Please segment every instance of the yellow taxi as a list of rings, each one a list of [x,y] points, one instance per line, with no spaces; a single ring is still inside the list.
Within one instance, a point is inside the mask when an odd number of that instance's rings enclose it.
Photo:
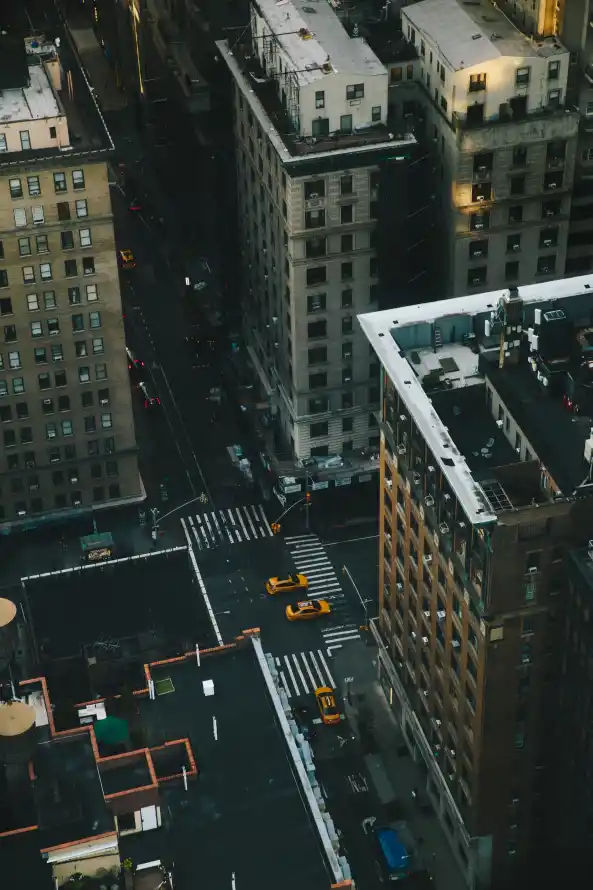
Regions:
[[[266,583],[266,590],[269,595],[273,595],[285,592],[300,590],[306,590],[308,587],[308,580],[305,575],[298,573],[283,579],[276,577],[271,577]]]
[[[329,615],[331,611],[331,607],[329,602],[325,600],[310,599],[286,606],[286,618],[290,621],[299,620],[305,620],[317,618]]]
[[[324,686],[316,689],[315,694],[316,699],[319,709],[322,722],[328,725],[339,723],[342,718],[337,707],[335,695],[333,691],[330,687]]]
[[[132,269],[136,267],[136,262],[132,251],[128,249],[124,249],[119,251],[119,258],[120,266],[124,269]]]

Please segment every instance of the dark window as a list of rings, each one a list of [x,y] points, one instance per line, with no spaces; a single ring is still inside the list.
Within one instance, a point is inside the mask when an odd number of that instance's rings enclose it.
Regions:
[[[519,175],[517,176],[512,176],[510,182],[510,194],[513,196],[521,195],[525,193],[526,177],[525,175]]]
[[[478,73],[470,75],[469,86],[469,92],[482,91],[486,89],[487,79],[486,73]]]
[[[341,236],[341,252],[351,252],[354,247],[354,238],[353,234],[346,234]]]
[[[342,317],[342,334],[348,334],[352,333],[353,329],[353,317],[350,315],[346,315]]]
[[[316,438],[328,435],[329,430],[328,421],[315,423],[310,425],[310,438]]]
[[[561,213],[561,200],[551,200],[549,201],[542,202],[542,218],[554,217]]]
[[[329,118],[320,117],[312,120],[312,137],[320,137],[329,135]]]
[[[342,420],[342,432],[345,433],[353,431],[353,417],[343,417]]]
[[[474,231],[488,230],[490,226],[490,212],[483,212],[481,213],[474,213],[470,215],[470,229]]]
[[[68,202],[58,202],[57,205],[58,220],[68,220],[71,218],[70,209]]]
[[[60,233],[61,245],[61,249],[70,249],[74,248],[74,239],[72,231],[63,231]]]
[[[320,347],[316,347],[308,350],[308,364],[313,365],[321,363],[325,363],[327,360],[327,346],[322,346]]]
[[[512,165],[522,167],[527,165],[528,157],[527,152],[527,148],[522,145],[518,145],[513,147],[512,154]]]
[[[468,270],[467,278],[468,286],[475,287],[486,283],[487,277],[487,266],[482,266],[480,267],[476,267]]]
[[[325,210],[321,209],[322,210],[310,210],[305,213],[305,225],[306,229],[311,229],[325,226]]]
[[[482,182],[472,186],[472,203],[478,203],[491,200],[492,192],[492,187],[490,183]]]
[[[516,252],[520,251],[521,247],[521,235],[518,233],[514,233],[507,236],[506,243],[506,248],[507,252]]]
[[[473,163],[473,167],[474,175],[481,176],[485,176],[493,171],[494,157],[492,152],[483,152],[474,156]]]
[[[346,90],[346,99],[349,100],[360,99],[364,98],[364,84],[359,84],[347,85]]]
[[[340,207],[340,220],[341,224],[348,224],[353,222],[353,204],[347,204]]]
[[[341,265],[341,281],[347,281],[353,278],[353,262],[342,262]]]
[[[81,303],[81,294],[80,287],[76,286],[68,288],[68,297],[70,305],[75,305]]]
[[[325,181],[320,179],[307,182],[304,185],[304,192],[305,200],[309,200],[321,198],[325,197]]]
[[[327,336],[327,320],[320,320],[313,322],[309,322],[308,327],[308,338],[311,339],[325,337]]]
[[[527,86],[530,81],[530,67],[522,67],[517,69],[515,78],[515,82],[517,86]]]
[[[341,291],[341,308],[351,308],[353,304],[353,290],[350,287]]]
[[[349,195],[353,193],[353,178],[351,175],[341,176],[340,183],[340,195]]]
[[[64,261],[64,273],[66,277],[75,277],[78,275],[77,262],[75,259],[69,259]]]
[[[485,258],[488,256],[488,239],[483,239],[481,240],[471,241],[469,247],[469,255],[470,259]]]
[[[309,375],[309,388],[312,389],[318,388],[322,388],[327,386],[327,372],[320,372]]]
[[[539,245],[541,249],[557,247],[558,243],[558,228],[548,228],[540,230]]]
[[[505,263],[505,279],[508,281],[514,281],[518,279],[519,275],[519,261],[510,261]]]
[[[538,257],[537,266],[537,275],[550,275],[555,273],[556,267],[556,255],[552,254],[549,255]]]
[[[82,262],[83,271],[83,275],[90,275],[95,274],[95,262],[93,257],[83,257]]]
[[[327,279],[327,271],[325,266],[318,266],[316,267],[309,267],[306,271],[306,282],[307,286],[311,286],[319,284],[325,283]]]
[[[562,171],[553,171],[555,172],[546,173],[543,178],[543,188],[546,190],[552,190],[557,189],[562,187],[563,181],[563,175]]]
[[[509,208],[509,212],[508,216],[510,224],[521,223],[523,219],[523,205],[514,205]]]
[[[319,237],[317,238],[307,239],[306,244],[306,258],[315,258],[325,256],[327,252],[326,239],[325,237]]]
[[[13,313],[12,301],[10,297],[0,298],[0,315],[8,315]]]
[[[109,485],[109,498],[120,498],[120,487],[118,483],[113,483]]]
[[[312,313],[320,311],[325,311],[326,307],[326,293],[315,293],[307,296],[307,312]]]
[[[329,399],[325,396],[319,396],[314,398],[310,398],[308,404],[310,414],[323,413],[329,410]]]

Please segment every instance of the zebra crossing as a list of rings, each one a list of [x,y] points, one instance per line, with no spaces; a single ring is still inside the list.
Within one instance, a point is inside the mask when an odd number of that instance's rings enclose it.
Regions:
[[[328,663],[331,657],[329,652],[319,649],[273,657],[282,686],[288,698],[305,694],[312,693],[321,686],[328,686],[332,689],[336,689],[336,683]]]
[[[181,523],[187,535],[191,536],[198,549],[203,550],[212,549],[222,543],[237,544],[272,536],[272,531],[262,505],[244,505],[231,508],[207,511],[182,518]]]
[[[332,649],[341,647],[344,642],[361,638],[359,626],[350,620],[349,608],[337,575],[319,538],[313,534],[284,538],[297,572],[305,574],[308,580],[307,598],[326,599],[331,603],[334,618],[343,623],[337,624],[327,624],[320,628],[324,641],[330,653]]]

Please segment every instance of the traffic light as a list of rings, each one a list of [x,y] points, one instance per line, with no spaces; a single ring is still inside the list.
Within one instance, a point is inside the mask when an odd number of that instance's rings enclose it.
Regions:
[[[271,529],[274,535],[279,534],[281,530],[281,524],[277,522],[273,522],[271,525]]]
[[[311,494],[310,492],[306,492],[305,496],[305,500],[307,504],[310,503],[311,499]]]

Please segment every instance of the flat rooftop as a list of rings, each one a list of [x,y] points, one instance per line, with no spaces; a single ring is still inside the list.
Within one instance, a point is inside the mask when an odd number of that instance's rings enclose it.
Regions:
[[[142,662],[190,650],[198,643],[203,649],[216,645],[216,640],[201,592],[191,566],[186,546],[32,576],[21,580],[42,660],[51,661],[84,655],[99,664],[137,657],[141,662],[144,652],[153,654]]]
[[[139,861],[144,852],[175,860],[176,882],[181,887],[194,886],[198,876],[202,890],[218,890],[222,886],[231,886],[234,873],[237,887],[246,890],[302,890],[327,890],[334,881],[326,863],[319,836],[301,788],[252,644],[203,659],[199,668],[195,658],[151,667],[152,681],[169,680],[165,687],[174,691],[140,701],[140,716],[149,744],[158,743],[164,735],[171,738],[189,737],[199,770],[198,779],[189,782],[187,793],[180,783],[167,783],[162,790],[161,806],[168,811],[175,830],[120,839],[121,853]],[[201,684],[206,680],[214,681],[214,695],[206,698]]]
[[[470,69],[477,65],[503,57],[515,57],[522,58],[552,56],[568,52],[556,37],[533,40],[526,38],[516,26],[489,0],[471,0],[467,2],[455,0],[422,0],[403,9],[403,18],[411,23],[419,33],[438,46],[439,52],[453,70]]]
[[[370,76],[375,75],[385,75],[385,68],[367,43],[361,38],[352,38],[345,29],[328,0],[284,0],[280,3],[275,0],[257,0],[253,7],[263,17],[285,53],[291,61],[300,86],[306,86],[331,77],[332,72],[343,74]],[[329,63],[331,67],[328,74],[323,67]]]
[[[417,143],[413,133],[393,134],[384,123],[374,124],[363,130],[347,134],[338,132],[322,137],[302,137],[296,133],[279,99],[276,83],[266,75],[254,54],[251,46],[235,45],[232,52],[227,41],[218,41],[216,46],[263,131],[271,141],[283,162],[292,162],[295,166],[295,171],[298,176],[298,163],[343,155],[345,167],[351,155],[368,153],[382,148],[397,151],[399,147],[406,149]]]
[[[529,365],[523,341],[518,363],[498,367],[497,337],[486,335],[486,324],[510,296],[503,290],[425,304],[402,307],[359,316],[359,322],[393,384],[435,458],[471,523],[480,524],[493,521],[500,510],[487,496],[479,480],[484,479],[484,462],[502,464],[510,454],[502,445],[496,424],[488,407],[480,404],[486,376],[522,430],[542,464],[546,466],[565,497],[576,496],[589,470],[584,461],[584,448],[593,419],[585,414],[574,414],[566,410],[561,399],[546,392]],[[534,320],[535,309],[562,308],[577,330],[589,328],[593,304],[593,275],[521,287],[523,337]],[[484,425],[475,435],[459,421],[475,398],[473,409]],[[492,458],[480,451],[492,438]],[[435,331],[440,335],[441,344],[435,347]]]
[[[19,89],[6,89],[0,99],[0,126],[39,121],[66,116],[70,138],[69,144],[52,147],[0,153],[0,168],[38,163],[48,165],[54,159],[63,165],[66,158],[72,158],[74,163],[83,156],[100,158],[111,153],[114,148],[111,136],[79,58],[72,36],[63,21],[56,13],[48,13],[44,0],[26,0],[26,2],[12,4],[12,9],[6,10],[7,22],[3,17],[3,24],[12,34],[24,34],[28,48],[27,57],[30,85]],[[61,72],[61,89],[55,89],[48,75],[46,63],[55,64],[55,57],[59,60]]]

